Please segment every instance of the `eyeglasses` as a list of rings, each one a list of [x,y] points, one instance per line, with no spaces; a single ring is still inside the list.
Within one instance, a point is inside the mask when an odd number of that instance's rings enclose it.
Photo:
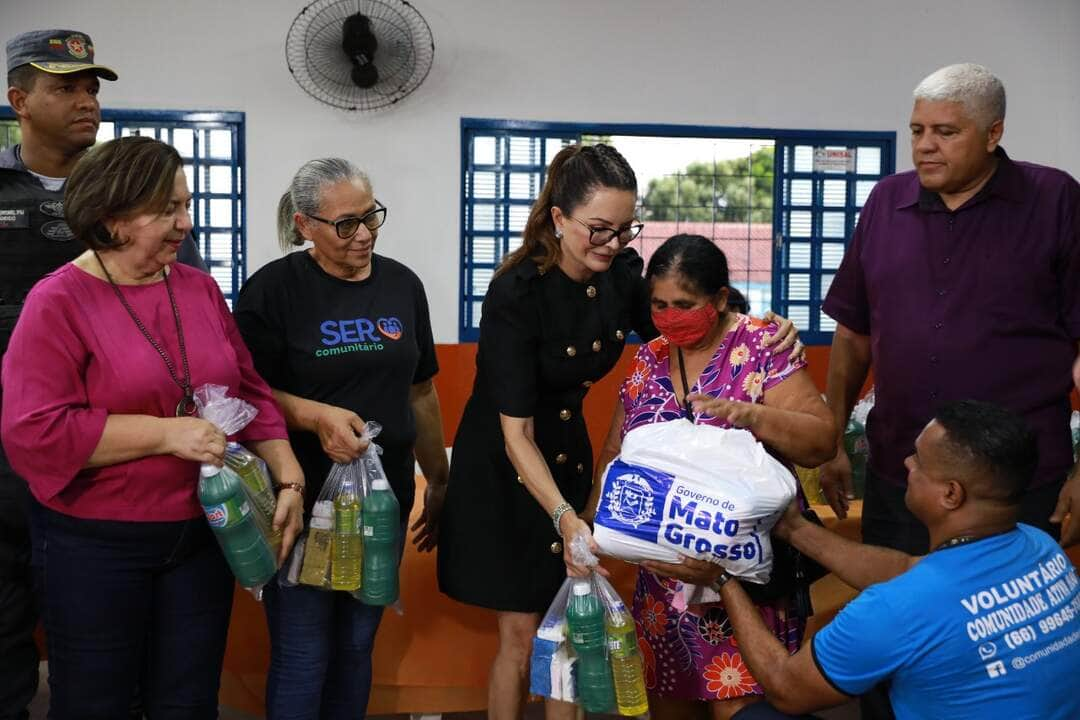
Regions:
[[[371,231],[378,229],[386,222],[387,208],[375,200],[377,207],[360,217],[347,217],[334,221],[328,220],[314,215],[306,214],[312,219],[333,226],[338,237],[342,239],[351,239],[358,231],[361,224]]]
[[[644,224],[633,224],[620,229],[613,229],[605,227],[592,226],[574,217],[566,215],[572,220],[585,227],[589,230],[589,244],[598,247],[610,243],[612,239],[617,238],[620,246],[626,246],[639,235],[643,228]]]

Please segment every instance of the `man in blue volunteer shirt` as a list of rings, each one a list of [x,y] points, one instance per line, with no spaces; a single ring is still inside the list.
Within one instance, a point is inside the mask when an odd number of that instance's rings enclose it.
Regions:
[[[6,46],[8,78],[7,99],[19,122],[22,143],[0,151],[0,354],[2,358],[27,293],[37,281],[86,250],[75,240],[64,219],[63,197],[66,179],[84,151],[95,143],[100,120],[98,97],[100,79],[117,80],[114,70],[95,63],[91,37],[79,31],[56,29],[25,32],[11,39]],[[32,634],[37,620],[29,568],[30,542],[24,506],[27,500],[26,484],[14,474],[0,448],[0,720],[28,718],[26,707],[38,687],[38,657]],[[179,261],[206,271],[190,233],[178,252]]]
[[[1073,686],[1080,663],[1080,585],[1075,568],[1048,534],[1016,521],[1021,498],[1038,465],[1037,437],[1020,418],[994,405],[961,400],[941,407],[916,440],[915,454],[907,458],[906,506],[929,528],[931,552],[923,558],[850,541],[805,520],[792,506],[774,532],[863,592],[796,654],[789,656],[767,628],[740,584],[723,575],[717,582],[746,663],[773,705],[758,703],[735,715],[738,720],[781,718],[841,704],[883,681],[890,681],[890,698],[897,720],[921,718],[1039,720],[1080,718],[1080,695]]]

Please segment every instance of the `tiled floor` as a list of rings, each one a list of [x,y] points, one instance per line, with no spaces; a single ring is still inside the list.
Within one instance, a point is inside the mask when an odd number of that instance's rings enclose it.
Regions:
[[[43,661],[40,668],[40,678],[39,691],[30,708],[30,720],[45,720],[48,702],[47,667]],[[824,720],[858,720],[857,706],[853,703],[848,705],[818,714]],[[451,713],[443,716],[443,720],[484,720],[486,716],[484,712],[471,712],[469,713]],[[253,716],[228,709],[221,708],[220,720],[261,720]],[[528,706],[524,720],[543,720],[543,706],[539,702]],[[411,720],[409,715],[402,714],[387,716],[371,716],[368,720]],[[589,716],[590,720],[600,720],[601,716]]]

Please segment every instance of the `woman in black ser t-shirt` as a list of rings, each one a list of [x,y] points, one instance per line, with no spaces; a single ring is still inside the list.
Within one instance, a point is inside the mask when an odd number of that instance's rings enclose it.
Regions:
[[[265,265],[242,288],[234,315],[259,371],[271,387],[286,416],[291,442],[307,478],[306,511],[310,511],[333,462],[348,462],[358,457],[366,445],[359,437],[366,420],[378,421],[384,428],[376,441],[383,447],[382,464],[400,504],[403,525],[414,500],[414,453],[429,484],[416,542],[423,551],[434,546],[434,528],[448,475],[438,398],[431,380],[438,370],[425,291],[420,279],[403,264],[373,252],[387,210],[375,199],[368,178],[352,164],[339,158],[308,161],[297,173],[279,208],[279,232],[284,250],[310,242],[312,246]],[[283,588],[271,582],[264,596],[272,642],[266,701],[268,717],[356,717],[364,714],[371,685],[371,652],[382,609],[364,605],[344,592],[330,592],[303,585]]]

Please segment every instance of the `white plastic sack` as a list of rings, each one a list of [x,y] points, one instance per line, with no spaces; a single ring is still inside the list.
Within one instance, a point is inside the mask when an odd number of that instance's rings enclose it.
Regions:
[[[621,455],[605,469],[601,496],[595,521],[594,538],[603,553],[634,562],[648,559],[678,563],[684,555],[722,564],[730,574],[755,583],[767,583],[772,565],[771,528],[796,494],[797,479],[747,431],[697,425],[683,419],[638,427],[624,436]]]

